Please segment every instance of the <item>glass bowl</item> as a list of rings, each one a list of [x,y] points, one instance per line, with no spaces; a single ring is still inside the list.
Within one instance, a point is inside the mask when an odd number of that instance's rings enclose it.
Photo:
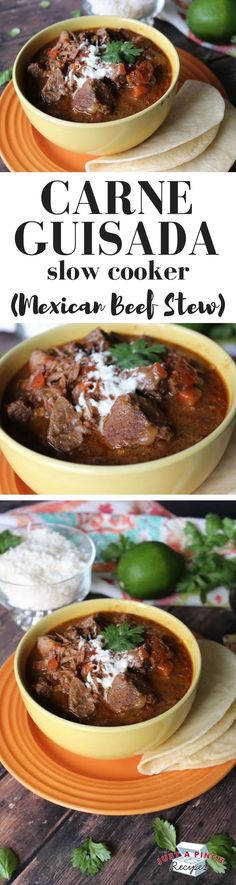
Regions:
[[[95,557],[95,546],[90,537],[76,528],[62,523],[53,524],[29,520],[18,527],[8,524],[4,525],[0,524],[0,533],[8,529],[13,534],[23,539],[25,546],[20,555],[20,561],[17,562],[21,544],[11,548],[11,555],[8,561],[4,558],[4,554],[0,555],[0,602],[11,611],[12,617],[21,628],[26,630],[47,614],[61,607],[76,601],[82,601],[89,593],[91,587],[92,567]]]

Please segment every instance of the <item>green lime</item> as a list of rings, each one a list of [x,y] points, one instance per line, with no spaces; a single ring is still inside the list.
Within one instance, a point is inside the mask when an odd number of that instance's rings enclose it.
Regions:
[[[162,597],[175,588],[175,585],[183,573],[184,567],[184,559],[182,555],[176,552],[164,543],[152,541],[147,541],[136,545],[125,553],[122,556],[118,564],[117,572],[121,588],[125,590],[130,596],[141,599]]]
[[[193,0],[188,12],[187,17],[188,24],[192,32],[198,37],[208,42],[219,43],[229,42],[236,33],[236,4],[235,0]]]

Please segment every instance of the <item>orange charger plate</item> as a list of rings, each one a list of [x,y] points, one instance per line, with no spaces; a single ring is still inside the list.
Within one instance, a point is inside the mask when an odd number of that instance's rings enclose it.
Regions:
[[[130,815],[147,813],[177,806],[193,799],[212,787],[224,778],[234,765],[233,761],[209,768],[183,772],[171,772],[153,776],[141,776],[137,771],[137,764],[139,757],[110,761],[103,761],[88,759],[63,750],[44,736],[32,721],[26,711],[15,680],[13,668],[13,655],[4,664],[0,671],[0,710],[1,728],[0,751],[2,763],[13,776],[31,791],[52,802],[71,809],[105,815]]]
[[[58,147],[46,139],[33,127],[23,111],[11,81],[2,94],[0,107],[1,123],[1,134],[0,151],[3,161],[9,170],[19,172],[50,172],[54,171],[77,172],[84,171],[86,162],[91,156],[70,152]],[[178,49],[181,65],[179,87],[188,79],[191,79],[209,83],[214,86],[226,97],[225,89],[215,74],[201,61],[186,51]]]

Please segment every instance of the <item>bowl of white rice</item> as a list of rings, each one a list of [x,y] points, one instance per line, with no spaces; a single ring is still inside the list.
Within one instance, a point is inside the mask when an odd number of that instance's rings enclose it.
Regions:
[[[42,618],[47,613],[76,601],[83,601],[91,589],[92,567],[95,557],[95,545],[88,535],[76,528],[62,523],[52,525],[34,521],[29,521],[18,528],[11,525],[1,525],[0,534],[0,602],[11,611],[14,620],[25,630]]]

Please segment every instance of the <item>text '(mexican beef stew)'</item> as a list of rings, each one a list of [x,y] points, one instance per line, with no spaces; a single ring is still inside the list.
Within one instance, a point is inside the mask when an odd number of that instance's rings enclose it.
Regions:
[[[168,630],[155,622],[131,615],[99,613],[60,626],[50,634],[40,636],[30,655],[27,668],[27,683],[30,691],[40,704],[60,716],[87,724],[102,726],[126,725],[153,718],[175,705],[187,691],[191,684],[192,666],[188,651],[180,640]]]
[[[114,333],[108,335],[96,328],[79,342],[72,342],[46,351],[38,350],[33,351],[27,364],[10,383],[6,391],[2,414],[5,429],[22,444],[44,454],[78,463],[114,465],[145,462],[173,454],[191,446],[212,432],[223,420],[227,407],[227,393],[222,380],[214,368],[190,352],[162,343],[148,336],[135,338]]]
[[[105,122],[122,118],[135,114],[157,101],[169,88],[171,81],[171,66],[167,57],[157,45],[148,39],[131,31],[100,28],[100,29],[74,33],[66,31],[62,31],[57,41],[46,46],[39,51],[27,68],[25,88],[28,99],[43,111],[53,116],[74,122],[91,123]]]

